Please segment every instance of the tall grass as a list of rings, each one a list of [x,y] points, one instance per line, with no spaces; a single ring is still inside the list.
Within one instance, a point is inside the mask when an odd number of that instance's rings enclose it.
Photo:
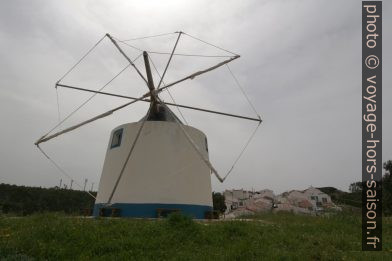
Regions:
[[[106,219],[73,218],[58,214],[43,214],[20,218],[0,218],[0,260],[15,260],[44,259],[88,260],[92,259],[105,260],[262,260],[368,260],[388,260],[392,255],[392,219],[384,219],[384,251],[380,253],[361,252],[361,225],[359,216],[341,214],[330,217],[312,217],[282,213],[259,215],[252,221],[232,221],[196,222],[187,217],[176,214],[164,220]]]

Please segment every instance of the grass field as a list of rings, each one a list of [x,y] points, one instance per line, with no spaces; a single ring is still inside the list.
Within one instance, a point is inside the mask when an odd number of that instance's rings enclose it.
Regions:
[[[266,214],[255,217],[253,221],[231,221],[195,222],[188,218],[176,215],[164,220],[100,219],[68,217],[60,214],[44,214],[18,218],[0,217],[0,260],[11,260],[56,259],[61,260],[89,260],[93,259],[110,260],[392,260],[392,219],[384,218],[383,252],[361,252],[361,228],[360,217],[356,215],[342,214],[331,217],[300,216],[287,213],[283,214]]]

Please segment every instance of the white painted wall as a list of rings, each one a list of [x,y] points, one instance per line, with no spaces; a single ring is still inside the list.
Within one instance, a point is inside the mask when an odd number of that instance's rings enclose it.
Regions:
[[[133,153],[126,167],[111,203],[156,203],[179,204],[192,204],[212,206],[211,183],[211,176],[209,168],[204,163],[186,138],[177,123],[160,121],[147,121],[139,138]],[[137,122],[121,125],[114,129],[111,134],[99,186],[96,203],[107,203],[108,199],[134,140],[141,123]],[[208,159],[208,153],[206,149],[206,137],[201,131],[189,126],[183,126],[195,142],[204,156]],[[123,135],[120,147],[110,149],[113,132],[123,127]]]

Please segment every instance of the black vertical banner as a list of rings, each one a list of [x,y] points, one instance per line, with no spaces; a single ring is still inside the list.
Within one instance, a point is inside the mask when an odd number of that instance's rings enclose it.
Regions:
[[[362,250],[369,251],[378,251],[382,250],[382,165],[382,1],[363,1],[362,4],[362,186]]]

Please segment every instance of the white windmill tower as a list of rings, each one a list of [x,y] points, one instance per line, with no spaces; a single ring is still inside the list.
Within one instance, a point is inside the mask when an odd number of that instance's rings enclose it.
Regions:
[[[85,89],[60,83],[61,79],[56,83],[56,87],[75,89],[94,93],[131,99],[132,101],[81,123],[53,134],[49,135],[59,124],[35,143],[48,159],[61,171],[66,174],[39,146],[39,144],[96,120],[110,115],[114,112],[139,101],[151,103],[147,113],[139,122],[126,123],[115,128],[111,132],[93,213],[94,216],[151,217],[158,217],[173,211],[179,211],[199,219],[208,217],[213,209],[212,200],[211,177],[212,172],[222,183],[232,169],[222,178],[209,161],[207,137],[203,132],[193,127],[183,124],[175,114],[169,109],[168,105],[250,120],[259,122],[257,126],[236,161],[240,157],[254,135],[261,122],[260,115],[256,118],[248,117],[204,109],[162,101],[159,96],[162,91],[174,85],[215,69],[240,57],[235,54],[228,59],[209,68],[192,74],[174,82],[161,87],[167,69],[174,54],[178,42],[183,32],[178,32],[178,37],[157,87],[155,87],[150,67],[148,52],[143,51],[144,64],[146,73],[146,78],[120,47],[117,42],[111,35],[107,34],[98,43],[107,37],[127,60],[145,82],[149,91],[137,98],[110,93]]]

